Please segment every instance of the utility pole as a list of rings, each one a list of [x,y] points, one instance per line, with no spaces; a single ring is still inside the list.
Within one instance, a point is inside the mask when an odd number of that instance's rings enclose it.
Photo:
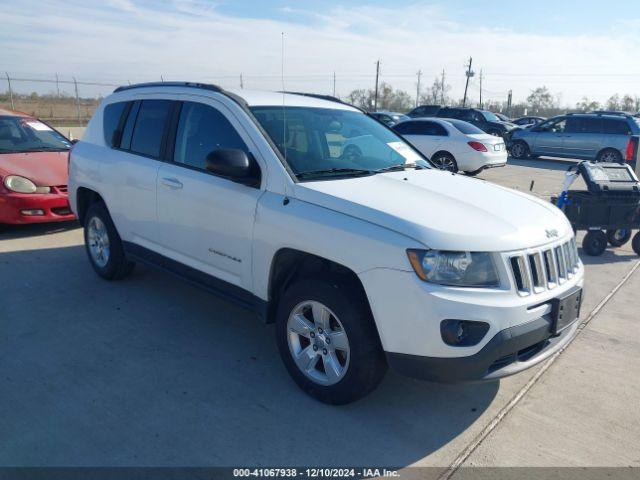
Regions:
[[[471,77],[472,77],[476,74],[471,70],[472,64],[472,57],[470,57],[469,62],[467,66],[467,70],[465,73],[466,77],[465,92],[464,90],[463,105],[461,106],[465,107],[466,105],[467,94],[469,81]]]
[[[445,85],[445,72],[444,68],[442,72],[441,83],[440,101],[440,105],[443,106],[444,106]]]
[[[421,79],[421,77],[422,73],[420,69],[417,73],[417,84],[416,99],[415,106],[417,107],[419,104],[420,93]]]
[[[11,85],[11,81],[8,72],[5,72],[8,84],[8,88],[10,97],[11,109],[14,110],[15,110],[14,104],[13,93]]]
[[[59,80],[57,72],[55,75],[56,81],[57,97],[59,100],[60,96],[59,81]]]
[[[336,73],[334,70],[333,75],[333,97],[336,97]]]
[[[511,114],[512,96],[512,90],[509,90],[508,94],[507,105],[507,113],[509,117]]]
[[[379,59],[376,63],[376,76],[375,83],[374,104],[374,111],[377,111],[378,97],[378,89],[379,77],[380,61]]]
[[[480,72],[479,81],[479,102],[481,110],[483,107],[482,90],[483,72],[481,68]]]
[[[240,88],[242,89],[244,88],[243,83],[243,75],[244,74],[240,73]]]
[[[73,77],[74,86],[75,92],[76,102],[77,114],[78,126],[82,126],[81,120],[80,105],[80,101],[78,91],[77,82],[75,77]]]

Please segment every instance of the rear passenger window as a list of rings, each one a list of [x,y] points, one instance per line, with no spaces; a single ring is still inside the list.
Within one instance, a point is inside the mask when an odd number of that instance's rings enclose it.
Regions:
[[[437,123],[433,122],[422,122],[423,124],[422,129],[423,135],[436,136],[448,136],[447,132],[444,127]]]
[[[185,102],[182,107],[176,137],[174,157],[174,162],[204,169],[208,154],[219,149],[239,149],[248,153],[248,148],[235,129],[223,114],[212,107],[203,104],[191,102]]]
[[[414,121],[409,121],[407,122],[403,122],[396,125],[393,128],[396,132],[402,135],[418,135],[422,134],[420,123],[422,122]]]
[[[168,117],[172,102],[168,100],[144,100],[141,103],[133,131],[130,148],[131,152],[140,154],[155,158],[160,157],[163,134]]]
[[[103,128],[105,141],[108,146],[117,148],[119,147],[121,134],[119,130],[124,112],[129,102],[120,102],[107,105],[104,110],[103,121]]]
[[[604,127],[604,133],[608,134],[612,134],[629,135],[632,133],[629,126],[625,120],[603,119]]]

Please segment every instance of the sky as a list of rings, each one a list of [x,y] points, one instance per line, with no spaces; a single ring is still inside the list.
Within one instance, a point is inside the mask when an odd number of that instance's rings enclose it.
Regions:
[[[503,0],[370,0],[366,1],[306,0],[251,1],[247,0],[66,0],[0,0],[0,72],[9,72],[15,91],[55,91],[55,83],[20,82],[20,78],[51,80],[57,73],[61,80],[109,84],[101,86],[79,85],[81,95],[107,94],[115,85],[145,81],[186,80],[216,83],[224,87],[239,87],[241,73],[244,88],[282,90],[282,40],[284,32],[284,83],[287,90],[333,94],[334,71],[336,94],[344,96],[356,88],[374,88],[376,60],[380,60],[380,79],[415,96],[418,70],[422,72],[421,85],[426,88],[443,69],[453,97],[462,98],[465,83],[464,66],[472,56],[475,75],[468,90],[471,101],[478,101],[479,74],[482,69],[485,100],[504,100],[511,89],[515,101],[523,99],[535,88],[545,84],[564,105],[572,106],[584,96],[602,102],[614,93],[640,95],[640,11],[636,0],[554,0],[507,1]],[[74,86],[63,83],[60,90],[71,92]],[[6,90],[7,82],[0,79],[0,90]]]

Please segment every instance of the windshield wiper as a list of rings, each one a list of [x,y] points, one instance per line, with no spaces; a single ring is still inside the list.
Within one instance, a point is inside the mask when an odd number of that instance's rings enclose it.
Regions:
[[[303,178],[313,176],[321,176],[325,174],[332,174],[334,173],[346,175],[371,175],[377,172],[373,170],[350,168],[330,168],[328,169],[322,169],[305,171],[297,173],[296,176],[299,178]]]
[[[70,149],[67,147],[34,147],[32,148],[31,148],[20,150],[22,152],[30,152],[49,151],[66,151]]]
[[[406,163],[404,164],[399,164],[393,165],[379,169],[375,170],[375,173],[380,173],[384,172],[397,171],[403,170],[407,168],[422,169],[428,168],[420,164],[412,163]]]

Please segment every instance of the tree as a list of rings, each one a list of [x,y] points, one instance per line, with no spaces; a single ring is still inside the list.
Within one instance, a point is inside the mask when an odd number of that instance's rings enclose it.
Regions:
[[[377,106],[378,110],[403,111],[407,111],[412,107],[413,103],[412,97],[408,93],[401,90],[394,90],[390,84],[384,82],[380,84],[378,91],[378,99]],[[347,97],[349,103],[368,111],[373,111],[375,104],[375,93],[374,89],[358,89],[352,91]]]
[[[618,94],[614,94],[607,100],[606,104],[606,108],[609,110],[614,110],[612,111],[620,110],[620,98]]]
[[[600,105],[599,102],[588,99],[588,97],[584,96],[583,96],[581,101],[576,104],[576,109],[586,112],[600,109]]]
[[[632,112],[637,109],[635,109],[635,103],[634,98],[627,94],[628,95],[624,95],[620,104],[621,110],[629,112]]]
[[[546,86],[542,86],[537,88],[533,90],[527,98],[527,103],[533,110],[537,112],[541,110],[551,109],[556,108],[557,102],[553,95],[550,91]]]
[[[432,85],[426,89],[426,92],[420,96],[419,103],[422,104],[426,104],[447,105],[451,103],[451,100],[449,96],[449,91],[451,90],[451,86],[445,82],[443,83],[442,78],[436,77]]]

